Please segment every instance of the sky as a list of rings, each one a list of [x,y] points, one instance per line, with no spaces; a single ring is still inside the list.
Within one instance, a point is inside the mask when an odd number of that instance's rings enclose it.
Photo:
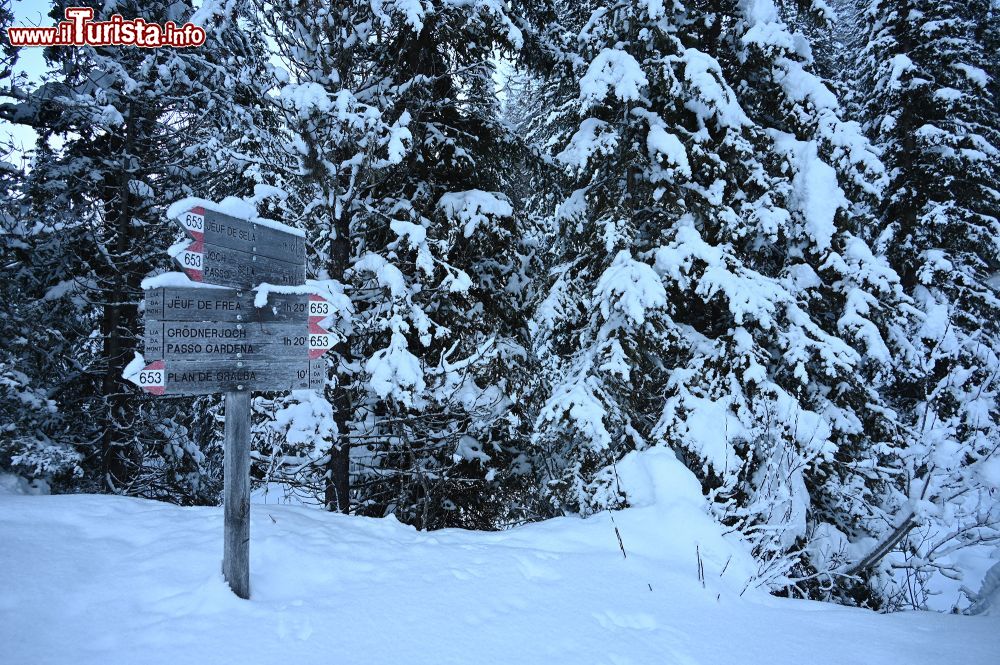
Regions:
[[[14,16],[13,26],[39,25],[45,26],[54,24],[47,14],[52,4],[47,0],[13,0],[12,5]],[[11,161],[18,161],[26,150],[30,150],[35,143],[36,135],[34,131],[24,126],[13,125],[0,121],[0,142],[9,137],[13,139],[15,154],[8,157],[0,156]],[[19,51],[16,72],[25,73],[34,81],[46,70],[41,48],[23,48]],[[6,34],[2,37],[6,40]]]

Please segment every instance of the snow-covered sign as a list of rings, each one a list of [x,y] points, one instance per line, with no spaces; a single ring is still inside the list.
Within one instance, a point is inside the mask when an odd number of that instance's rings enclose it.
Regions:
[[[184,287],[161,287],[145,290],[145,318],[160,321],[225,321],[265,323],[274,322],[306,322],[307,316],[311,318],[315,307],[322,303],[324,313],[321,318],[333,315],[333,306],[322,297],[296,293],[287,294],[275,292],[269,293],[264,307],[255,306],[256,292],[251,290],[194,288]]]
[[[179,224],[191,241],[175,244],[167,251],[192,281],[244,289],[250,289],[264,283],[288,286],[303,285],[305,278],[305,239],[302,231],[275,221],[261,218],[242,208],[235,211],[250,218],[240,218],[228,213],[236,209],[200,199],[185,199],[170,206],[166,215]]]
[[[335,312],[333,304],[319,295],[300,293],[268,293],[261,306],[256,306],[260,294],[253,291],[219,288],[160,287],[147,291],[144,312],[144,361],[261,361],[274,360],[304,368],[308,361],[320,358],[338,342],[340,338],[320,325]],[[272,383],[258,385],[252,381],[246,385],[248,390],[276,390]],[[278,380],[283,386],[284,378]]]
[[[316,357],[312,352],[313,325],[308,327],[299,323],[271,323],[267,324],[218,321],[158,321],[147,319],[145,323],[144,354],[146,360],[160,359],[171,360],[222,360],[279,359],[290,362]]]
[[[240,251],[248,254],[264,256],[295,264],[303,263],[305,258],[305,239],[298,230],[270,220],[245,220],[202,206],[195,206],[180,213],[174,218],[194,241],[200,241],[206,244]]]
[[[320,325],[334,314],[334,305],[305,285],[305,241],[302,231],[255,216],[252,210],[237,209],[246,219],[226,214],[235,208],[198,199],[186,199],[171,206],[166,215],[179,223],[189,238],[167,250],[188,276],[172,273],[143,281],[147,294],[144,304],[144,356],[137,353],[122,375],[152,395],[201,395],[225,393],[225,509],[223,574],[238,597],[249,598],[249,440],[251,391],[322,390],[328,369],[322,358],[341,338]]]

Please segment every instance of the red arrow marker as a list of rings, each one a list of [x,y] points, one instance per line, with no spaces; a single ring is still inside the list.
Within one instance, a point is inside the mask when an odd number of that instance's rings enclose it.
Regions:
[[[309,307],[308,314],[310,323],[317,323],[321,320],[330,316],[333,312],[333,308],[331,303],[320,296],[314,294],[310,294],[309,299]]]
[[[201,207],[195,207],[179,216],[177,220],[188,235],[193,239],[197,241],[202,241],[204,237],[205,221],[204,215],[206,211]]]
[[[139,373],[137,379],[138,384],[145,392],[155,395],[163,395],[165,391],[165,361],[159,360],[145,366]]]
[[[335,344],[335,337],[327,330],[319,325],[319,322],[328,317],[334,311],[330,302],[315,294],[309,296],[309,308],[308,313],[309,317],[308,354],[309,359],[316,359],[326,354]]]
[[[199,282],[203,282],[203,273],[204,257],[203,250],[204,246],[202,240],[199,238],[194,240],[185,248],[173,257],[174,259],[193,281]]]
[[[318,358],[324,355],[334,346],[335,340],[334,336],[327,330],[311,322],[309,325],[308,345],[309,347],[308,356],[310,360]]]

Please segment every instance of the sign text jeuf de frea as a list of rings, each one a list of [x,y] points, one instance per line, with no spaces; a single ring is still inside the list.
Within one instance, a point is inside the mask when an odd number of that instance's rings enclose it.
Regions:
[[[325,364],[321,357],[334,345],[335,338],[319,324],[334,312],[329,301],[312,293],[274,293],[269,287],[265,306],[258,307],[257,288],[263,284],[294,288],[305,284],[305,242],[297,231],[283,225],[239,219],[202,206],[193,206],[176,218],[191,241],[171,254],[192,281],[220,288],[165,286],[146,290],[144,305],[144,367],[131,379],[148,393],[156,395],[201,395],[225,393],[225,453],[224,476],[225,525],[223,573],[236,595],[249,598],[249,447],[250,391],[321,390],[325,377]]]

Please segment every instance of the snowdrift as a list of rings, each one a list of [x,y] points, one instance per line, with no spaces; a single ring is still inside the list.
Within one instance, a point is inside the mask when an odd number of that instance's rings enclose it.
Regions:
[[[496,533],[458,531],[419,532],[394,520],[347,517],[304,507],[253,505],[250,602],[231,595],[220,573],[222,516],[220,508],[183,508],[151,501],[105,496],[0,496],[0,661],[9,664],[101,664],[328,663],[406,664],[487,663],[701,664],[994,663],[1000,648],[1000,624],[995,616],[969,617],[919,613],[886,616],[824,604],[774,599],[744,588],[751,563],[686,496],[691,488],[669,458],[648,458],[643,464],[627,462],[618,471],[641,507],[586,519],[564,518]],[[698,577],[696,545],[704,561],[704,586]]]

